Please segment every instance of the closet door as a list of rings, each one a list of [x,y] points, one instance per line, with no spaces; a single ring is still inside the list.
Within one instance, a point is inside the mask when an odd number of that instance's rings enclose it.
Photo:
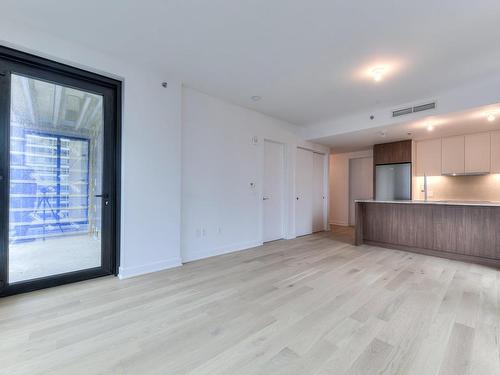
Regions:
[[[313,186],[312,182],[314,174],[314,165],[313,152],[299,148],[298,147],[296,158],[296,205],[295,210],[296,236],[300,236],[310,234],[313,232]]]
[[[317,153],[313,153],[313,163],[312,196],[313,218],[313,232],[318,232],[324,230],[324,204],[325,200],[324,189],[324,155]]]

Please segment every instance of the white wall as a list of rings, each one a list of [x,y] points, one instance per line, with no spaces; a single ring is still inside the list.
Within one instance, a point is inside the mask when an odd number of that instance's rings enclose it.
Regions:
[[[121,228],[121,257],[120,276],[125,277],[156,270],[180,264],[180,129],[180,114],[181,86],[180,82],[148,68],[130,65],[125,61],[35,30],[31,30],[21,23],[13,23],[3,19],[0,23],[0,44],[12,47],[80,67],[123,80],[122,197]],[[161,81],[169,81],[169,86],[165,90],[161,85]]]
[[[357,199],[373,199],[373,157],[364,157],[362,158],[353,158],[349,159],[349,212],[348,219],[349,225],[355,226],[355,216],[356,218],[355,209],[356,206],[355,201]]]
[[[329,218],[329,224],[347,226],[349,223],[349,160],[351,159],[365,157],[372,157],[372,150],[364,150],[366,151],[353,152],[349,153],[333,154],[330,157],[330,170],[329,177],[330,195]]]
[[[268,139],[285,144],[286,154],[286,178],[287,182],[286,195],[285,233],[287,238],[293,238],[295,234],[294,167],[295,163],[296,147],[300,146],[320,152],[325,153],[325,167],[328,162],[328,148],[302,141],[297,135],[298,131],[293,125],[223,101],[189,88],[183,88],[182,107],[182,260],[187,261],[260,245],[262,241],[262,193],[263,171],[263,140]],[[252,139],[255,135],[259,141],[254,145]],[[250,189],[250,182],[255,183],[255,190]]]
[[[120,277],[128,277],[174,266],[181,265],[181,232],[182,236],[182,257],[185,261],[259,245],[262,241],[261,189],[263,176],[263,138],[285,143],[287,152],[287,175],[286,238],[293,238],[295,225],[294,206],[294,165],[297,146],[325,153],[325,166],[328,166],[328,148],[300,140],[298,129],[292,125],[189,89],[182,89],[180,80],[145,66],[134,66],[119,58],[2,19],[0,23],[0,44],[22,50],[118,79],[123,80],[123,102],[121,248]],[[181,109],[182,113],[182,178],[183,190],[181,195]],[[258,145],[252,145],[252,136],[258,136]],[[169,81],[167,90],[161,86],[161,81]],[[256,183],[255,192],[250,189],[250,182]],[[181,227],[181,196],[182,200],[182,232]]]

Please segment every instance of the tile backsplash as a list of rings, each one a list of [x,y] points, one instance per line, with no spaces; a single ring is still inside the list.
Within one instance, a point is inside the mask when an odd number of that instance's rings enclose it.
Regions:
[[[427,177],[428,187],[428,200],[468,200],[491,201],[500,201],[500,174],[491,174],[482,176],[433,176]],[[423,187],[424,181],[424,177],[415,177],[414,190],[414,199],[424,199]]]

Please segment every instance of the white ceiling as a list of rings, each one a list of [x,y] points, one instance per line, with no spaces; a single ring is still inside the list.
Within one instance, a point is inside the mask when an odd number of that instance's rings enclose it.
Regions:
[[[137,62],[163,69],[167,73],[178,75],[185,84],[224,99],[300,125],[364,110],[414,101],[498,71],[500,64],[500,19],[500,0],[426,0],[412,1],[390,0],[341,1],[333,0],[141,0],[64,0],[2,0],[2,17],[9,17],[31,27]],[[391,76],[378,84],[359,75],[367,66],[387,62],[398,66]],[[254,95],[262,96],[262,101],[254,102],[249,98]]]
[[[407,139],[419,140],[474,133],[486,131],[500,130],[500,104],[496,104],[475,108],[470,110],[439,116],[430,116],[414,121],[402,122],[396,125],[373,128],[326,137],[313,140],[316,142],[329,146],[333,153],[338,153],[364,150],[370,148],[375,144],[402,140]],[[487,114],[494,114],[496,119],[492,122],[487,121]],[[427,129],[430,124],[433,128],[432,132]]]

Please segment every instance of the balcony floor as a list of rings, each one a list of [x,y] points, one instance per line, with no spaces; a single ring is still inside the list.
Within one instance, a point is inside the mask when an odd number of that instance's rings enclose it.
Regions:
[[[10,244],[9,249],[9,281],[10,283],[79,270],[91,268],[100,266],[101,260],[101,248],[100,239],[96,240],[93,236],[87,235],[79,235],[77,236],[71,236],[47,238],[45,241],[40,239],[32,242]]]

